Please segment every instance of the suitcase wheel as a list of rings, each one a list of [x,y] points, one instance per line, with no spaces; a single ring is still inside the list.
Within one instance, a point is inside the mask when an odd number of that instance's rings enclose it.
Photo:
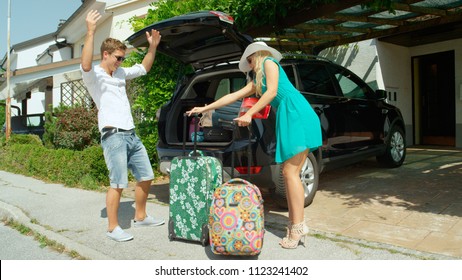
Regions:
[[[174,223],[173,220],[169,220],[168,227],[168,237],[171,242],[175,237],[174,227]]]
[[[202,227],[201,241],[200,239],[200,241],[203,247],[206,247],[209,243],[209,231],[208,224],[204,224]]]

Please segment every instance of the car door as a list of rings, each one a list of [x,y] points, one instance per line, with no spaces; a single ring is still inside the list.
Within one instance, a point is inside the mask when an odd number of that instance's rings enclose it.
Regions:
[[[344,106],[345,117],[344,121],[350,136],[350,141],[347,145],[349,150],[364,150],[369,149],[382,142],[383,134],[382,119],[383,117],[382,110],[378,105],[374,92],[366,83],[353,73],[347,69],[343,67],[335,65],[329,65],[329,69],[333,73],[336,82],[345,101]]]
[[[305,96],[319,117],[321,125],[323,137],[323,147],[322,145],[323,158],[332,158],[348,153],[349,145],[351,141],[351,135],[349,129],[345,120],[348,113],[345,106],[346,98],[338,95],[332,76],[326,67],[326,63],[314,60],[297,65],[297,69],[299,80],[299,89]]]

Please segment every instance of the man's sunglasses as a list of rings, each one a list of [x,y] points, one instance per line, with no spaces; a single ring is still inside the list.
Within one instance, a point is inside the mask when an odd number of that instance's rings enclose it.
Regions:
[[[115,56],[114,54],[114,56],[118,62],[123,62],[126,58],[123,56]]]

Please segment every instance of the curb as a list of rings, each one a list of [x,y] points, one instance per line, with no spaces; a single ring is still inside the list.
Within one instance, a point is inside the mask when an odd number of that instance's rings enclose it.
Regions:
[[[0,201],[0,219],[12,219],[20,223],[38,233],[45,236],[49,239],[61,244],[68,250],[72,250],[76,252],[83,257],[87,259],[94,260],[113,260],[113,258],[95,250],[85,246],[61,235],[56,233],[41,226],[37,224],[31,222],[31,220],[21,209],[16,207]]]

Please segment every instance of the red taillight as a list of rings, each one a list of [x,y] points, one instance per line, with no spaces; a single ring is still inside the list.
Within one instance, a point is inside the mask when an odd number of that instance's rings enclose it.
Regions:
[[[234,24],[234,20],[233,17],[222,12],[218,11],[210,11],[211,14],[218,16],[220,20],[231,24]]]
[[[250,174],[256,174],[260,173],[260,172],[262,168],[261,166],[251,166],[250,169]],[[246,166],[240,166],[235,168],[240,174],[248,174],[248,167]]]

